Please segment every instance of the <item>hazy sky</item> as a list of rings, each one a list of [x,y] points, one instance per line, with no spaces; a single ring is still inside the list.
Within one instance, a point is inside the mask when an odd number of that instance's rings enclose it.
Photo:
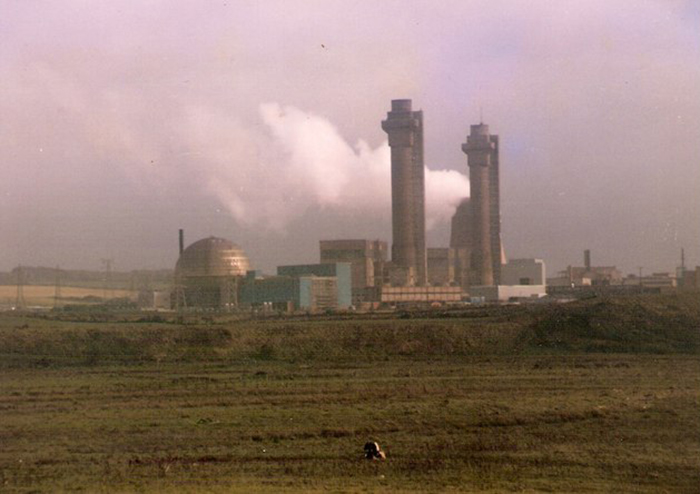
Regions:
[[[460,148],[470,126],[482,117],[501,138],[503,240],[508,257],[543,257],[551,274],[569,264],[582,265],[582,250],[590,248],[595,265],[616,265],[626,272],[673,270],[684,246],[688,265],[700,262],[700,0],[475,1],[345,0],[340,1],[0,0],[0,271],[22,264],[100,269],[100,258],[114,258],[116,270],[175,266],[178,228],[185,228],[187,244],[208,235],[224,236],[244,246],[254,266],[271,272],[277,264],[318,262],[318,239],[379,238],[391,241],[389,151],[380,124],[394,98],[411,98],[424,112],[428,194],[429,246],[446,246],[453,207],[467,193],[466,158]]]

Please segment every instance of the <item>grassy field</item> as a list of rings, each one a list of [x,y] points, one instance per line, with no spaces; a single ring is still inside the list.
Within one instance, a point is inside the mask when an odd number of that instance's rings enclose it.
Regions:
[[[104,491],[212,492],[289,491],[408,491],[697,492],[700,485],[700,358],[698,347],[700,312],[693,298],[668,297],[617,301],[593,301],[555,309],[484,309],[456,314],[407,314],[400,318],[256,320],[212,319],[185,324],[132,316],[98,322],[0,314],[0,490],[9,492]],[[387,451],[386,463],[362,460],[362,446],[367,439],[377,440]]]
[[[55,303],[55,286],[27,285],[23,287],[25,302],[27,306],[53,307]],[[61,287],[61,298],[59,301],[61,304],[74,303],[86,297],[97,297],[102,298],[104,295],[104,290],[99,288],[77,287]],[[0,285],[0,306],[14,306],[17,296],[17,287],[13,285]],[[133,296],[133,292],[126,290],[110,290],[108,293],[108,298],[114,298],[129,297]]]

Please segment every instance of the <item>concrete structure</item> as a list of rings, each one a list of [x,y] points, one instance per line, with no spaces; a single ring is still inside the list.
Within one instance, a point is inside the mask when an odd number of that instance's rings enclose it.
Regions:
[[[264,276],[257,272],[251,270],[242,281],[240,288],[240,304],[243,308],[267,311],[271,310],[289,312],[296,310],[303,310],[312,311],[342,309],[348,308],[350,300],[350,265],[346,263],[292,266],[278,267],[278,276]],[[317,275],[312,273],[322,273]]]
[[[413,304],[437,302],[453,303],[460,302],[464,297],[461,287],[454,286],[436,287],[392,287],[386,286],[377,288],[376,299],[382,303],[403,304]]]
[[[431,286],[446,286],[455,285],[457,261],[457,250],[450,248],[428,248],[427,257],[428,255],[428,281]]]
[[[423,116],[421,111],[412,111],[412,102],[408,99],[392,100],[391,110],[382,122],[382,129],[387,132],[391,151],[392,200],[392,268],[397,271],[391,276],[395,282],[407,286],[427,284],[427,262],[425,232],[425,179],[423,151]]]
[[[501,267],[501,285],[538,285],[545,286],[546,282],[546,271],[544,262],[539,259],[512,259]]]
[[[509,286],[503,285],[497,286],[472,286],[470,289],[470,295],[472,299],[477,298],[482,298],[487,302],[501,302],[525,300],[535,300],[546,296],[546,289],[544,285],[513,285]]]
[[[278,266],[277,271],[278,276],[298,277],[336,278],[336,298],[333,304],[333,308],[346,309],[352,305],[352,284],[351,263],[341,262],[339,263],[327,263],[307,265]],[[304,304],[303,299],[300,306],[305,307],[313,304]],[[316,297],[321,296],[316,291]]]
[[[555,286],[567,286],[571,287],[588,286],[606,286],[621,285],[623,280],[623,274],[614,266],[591,266],[591,255],[589,250],[584,250],[584,267],[568,266],[566,270],[560,272],[558,277],[549,279],[548,284]]]
[[[678,285],[678,281],[675,275],[670,273],[653,273],[650,275],[640,277],[636,275],[630,275],[622,280],[622,284],[626,286],[659,289],[675,289]]]
[[[461,217],[463,222],[466,215],[469,219],[469,224],[461,227],[459,235],[464,243],[465,231],[469,236],[469,245],[453,245],[453,247],[466,247],[470,252],[470,284],[484,286],[500,284],[502,250],[500,216],[499,153],[499,136],[489,134],[489,127],[481,122],[477,125],[471,125],[467,140],[462,146],[462,150],[468,157],[471,196],[469,202],[462,206]],[[465,210],[469,211],[465,216]]]
[[[249,260],[241,247],[228,240],[212,236],[198,241],[183,249],[175,267],[176,291],[182,290],[184,297],[184,305],[188,307],[215,308],[232,308],[237,306],[237,284],[250,268]]]
[[[379,240],[350,240],[320,240],[320,262],[324,264],[328,263],[347,262],[351,264],[352,280],[352,303],[357,306],[366,300],[367,289],[383,284],[383,275],[387,261],[387,243]]]
[[[299,306],[301,288],[299,280],[291,277],[281,276],[274,276],[266,277],[255,271],[250,271],[241,284],[239,298],[241,307],[247,309],[273,310],[287,312],[294,310],[295,306]]]

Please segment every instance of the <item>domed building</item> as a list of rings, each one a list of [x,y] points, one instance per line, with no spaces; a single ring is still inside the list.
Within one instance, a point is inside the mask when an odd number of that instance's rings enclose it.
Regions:
[[[241,247],[228,240],[212,236],[195,242],[182,251],[175,267],[176,283],[184,296],[184,300],[179,302],[189,307],[226,308],[237,306],[237,288],[239,280],[251,269],[249,259]]]

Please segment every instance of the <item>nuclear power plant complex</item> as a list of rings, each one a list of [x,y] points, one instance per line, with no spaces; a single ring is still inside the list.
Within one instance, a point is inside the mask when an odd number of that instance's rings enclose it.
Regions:
[[[426,247],[426,208],[423,111],[414,109],[411,99],[395,99],[381,124],[388,137],[391,159],[391,204],[392,234],[390,250],[386,241],[351,238],[319,239],[319,263],[277,267],[276,275],[266,275],[253,269],[243,249],[229,240],[213,237],[199,240],[184,249],[183,232],[180,232],[180,254],[175,270],[175,283],[170,299],[171,306],[201,308],[299,310],[371,309],[383,306],[480,302],[538,298],[545,295],[545,265],[540,259],[515,259],[507,263],[501,237],[499,137],[490,133],[489,126],[481,122],[471,126],[461,149],[466,158],[471,194],[456,206],[452,220],[449,246]]]
[[[439,306],[457,304],[536,301],[548,295],[559,297],[581,290],[604,290],[608,291],[653,290],[697,287],[697,273],[686,269],[683,260],[676,276],[665,273],[624,277],[615,266],[592,266],[590,250],[585,249],[584,267],[571,266],[548,280],[544,261],[536,258],[507,259],[502,239],[500,138],[483,122],[465,126],[465,140],[453,145],[464,154],[463,171],[468,173],[470,191],[465,190],[463,198],[455,207],[450,226],[449,245],[428,246],[426,238],[426,194],[425,125],[423,111],[415,109],[411,99],[395,99],[381,124],[390,149],[391,199],[391,241],[358,238],[350,234],[344,238],[319,239],[318,263],[277,266],[276,274],[266,274],[254,268],[243,248],[230,240],[216,237],[200,239],[185,248],[184,232],[180,230],[178,259],[172,288],[168,294],[150,299],[159,300],[161,308],[292,312],[296,311],[369,310],[407,306]]]

